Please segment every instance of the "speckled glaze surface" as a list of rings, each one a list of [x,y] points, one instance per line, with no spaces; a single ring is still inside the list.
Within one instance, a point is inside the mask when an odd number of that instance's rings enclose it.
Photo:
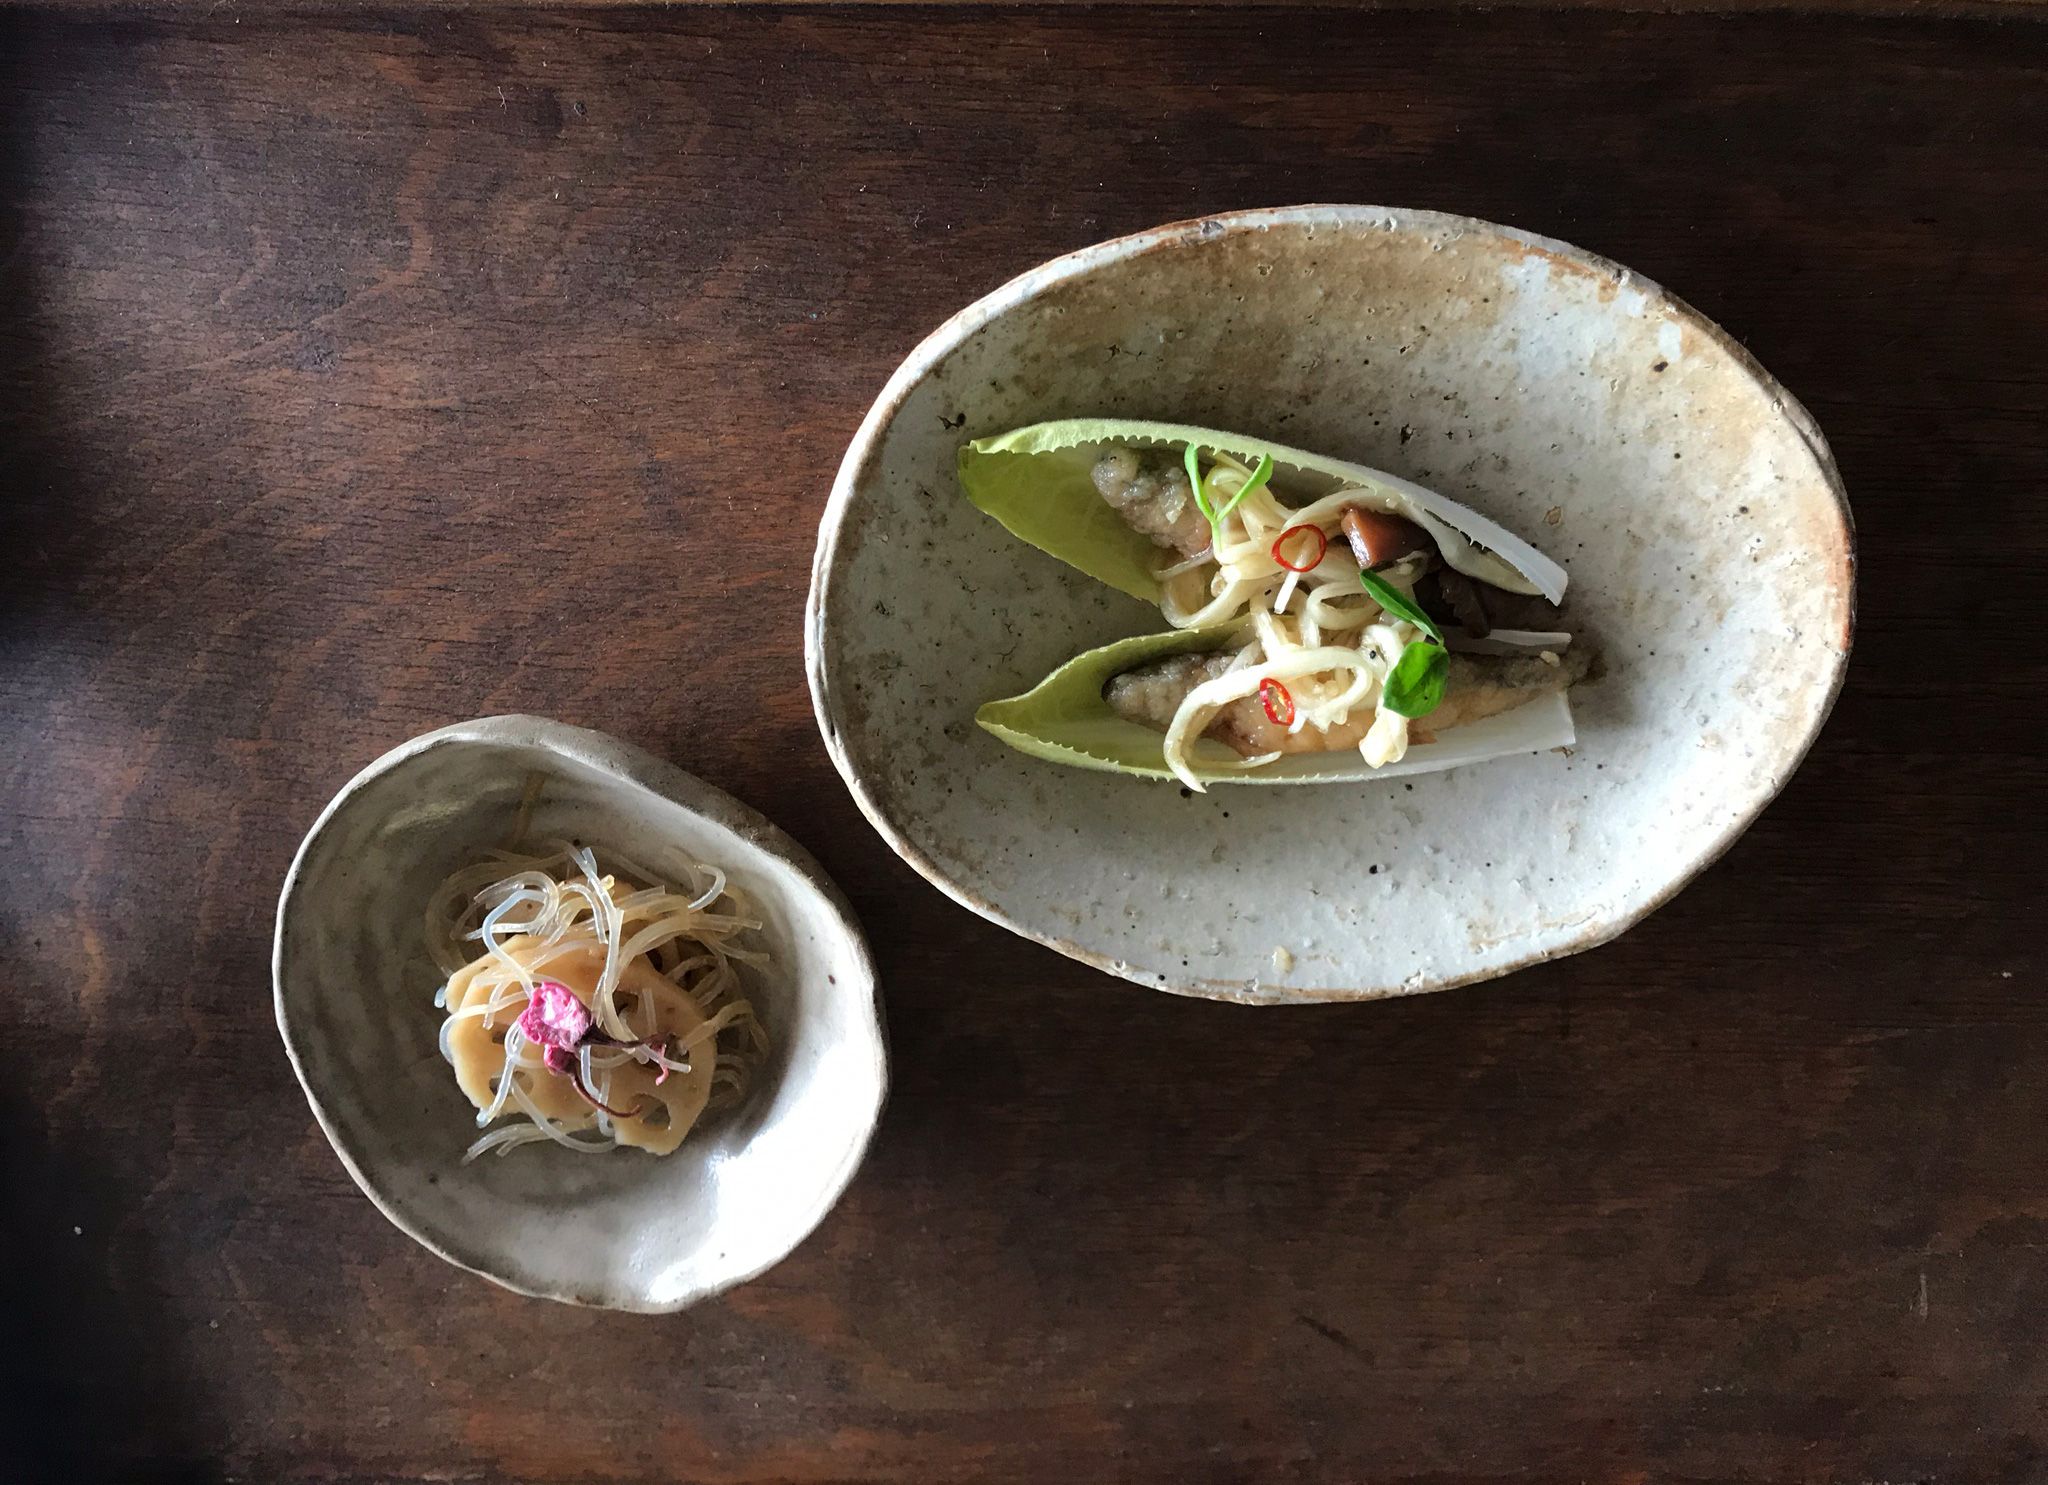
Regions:
[[[1785,783],[1824,720],[1839,686],[1853,630],[1853,551],[1847,503],[1826,444],[1807,413],[1722,331],[1652,282],[1567,245],[1472,219],[1377,207],[1307,206],[1206,218],[1095,246],[1037,267],[956,316],[916,349],[884,389],[844,459],[822,524],[807,615],[807,660],[818,720],[834,760],[868,818],[910,865],[972,910],[1095,966],[1160,989],[1262,1003],[1375,997],[1444,988],[1599,944],[1641,918],[1725,849]],[[1185,798],[1177,786],[1064,769],[1014,753],[972,723],[977,704],[1024,689],[1082,648],[1161,625],[1158,614],[1013,539],[958,494],[953,465],[960,442],[1048,418],[1135,416],[1236,429],[1407,475],[1508,524],[1569,568],[1571,626],[1605,656],[1604,675],[1575,690],[1576,747],[1410,779],[1297,789],[1229,788]]]
[[[380,758],[342,789],[304,840],[282,891],[274,949],[275,1012],[291,1061],[321,1126],[357,1183],[395,1224],[442,1257],[523,1293],[587,1305],[646,1311],[674,1310],[754,1276],[781,1259],[815,1227],[850,1180],[878,1117],[887,1076],[877,985],[865,943],[846,903],[808,854],[775,826],[710,784],[603,735],[528,716],[465,723],[418,737]],[[463,1165],[476,1117],[437,1050],[436,974],[421,936],[424,906],[445,873],[508,837],[528,778],[545,778],[532,829],[618,850],[658,872],[680,858],[719,864],[759,907],[775,969],[756,977],[749,992],[774,1042],[771,1057],[741,1106],[707,1116],[673,1155],[657,1159],[631,1150],[591,1157],[540,1144]]]

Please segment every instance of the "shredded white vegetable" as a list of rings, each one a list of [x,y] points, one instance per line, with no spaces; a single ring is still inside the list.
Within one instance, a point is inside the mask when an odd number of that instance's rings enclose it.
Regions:
[[[1269,485],[1245,495],[1220,525],[1207,565],[1206,591],[1190,591],[1187,581],[1165,584],[1162,611],[1177,628],[1222,623],[1251,611],[1253,637],[1226,675],[1198,685],[1184,698],[1168,726],[1164,753],[1169,767],[1191,790],[1205,789],[1193,768],[1191,750],[1220,707],[1256,695],[1268,680],[1284,683],[1294,711],[1284,728],[1288,736],[1344,724],[1353,709],[1373,704],[1401,648],[1420,634],[1405,622],[1384,623],[1380,607],[1362,587],[1339,527],[1344,511],[1354,504],[1377,502],[1369,491],[1345,490],[1297,510],[1284,505]],[[1278,561],[1272,549],[1283,530],[1314,525],[1326,538],[1325,550],[1314,568],[1299,572]],[[1248,477],[1233,460],[1209,467],[1203,489],[1215,510],[1229,504]],[[1405,745],[1405,719],[1378,727],[1368,762],[1399,756]],[[1397,571],[1385,575],[1405,587],[1414,579]],[[1194,572],[1183,563],[1171,572]]]
[[[1349,486],[1298,508],[1288,507],[1269,483],[1245,495],[1214,531],[1211,552],[1161,569],[1161,611],[1176,628],[1205,627],[1250,615],[1249,642],[1225,674],[1193,687],[1167,726],[1166,764],[1187,787],[1204,791],[1193,764],[1193,749],[1222,707],[1259,695],[1266,681],[1283,683],[1293,716],[1267,714],[1286,737],[1347,727],[1354,713],[1371,707],[1374,715],[1356,743],[1366,763],[1376,768],[1403,758],[1408,746],[1408,718],[1378,705],[1385,682],[1407,646],[1426,639],[1420,628],[1385,612],[1364,587],[1341,525],[1345,510],[1361,506],[1419,520],[1439,543],[1458,542],[1467,566],[1486,555],[1409,497],[1414,488],[1393,481],[1397,493]],[[1291,569],[1273,554],[1281,533],[1304,525],[1319,529],[1327,542],[1319,562],[1306,572]],[[1203,492],[1213,511],[1227,507],[1250,475],[1237,460],[1220,455],[1203,476]],[[1377,574],[1409,597],[1423,565],[1404,561]],[[1536,583],[1510,577],[1518,589],[1562,592],[1562,574],[1546,561]],[[1238,765],[1251,768],[1281,756],[1273,751]],[[1506,535],[1484,522],[1487,535]],[[1517,554],[1534,551],[1515,541]],[[1513,571],[1496,555],[1491,562]]]

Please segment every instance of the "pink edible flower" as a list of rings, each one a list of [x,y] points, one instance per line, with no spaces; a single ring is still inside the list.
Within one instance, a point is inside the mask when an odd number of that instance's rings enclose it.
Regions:
[[[571,989],[557,982],[544,980],[538,982],[527,1006],[519,1017],[518,1028],[529,1041],[546,1048],[574,1049],[590,1030],[592,1019],[588,1010]]]

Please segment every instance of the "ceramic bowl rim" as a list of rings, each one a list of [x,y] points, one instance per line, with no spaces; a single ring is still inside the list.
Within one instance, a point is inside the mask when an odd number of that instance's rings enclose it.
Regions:
[[[416,736],[384,753],[350,778],[325,806],[297,848],[281,888],[272,939],[273,1012],[286,1055],[320,1129],[356,1186],[393,1225],[443,1261],[518,1294],[589,1308],[653,1314],[677,1312],[757,1278],[801,1247],[841,1198],[867,1153],[887,1102],[890,1079],[886,1026],[871,948],[847,900],[806,849],[759,812],[702,778],[609,735],[527,714],[500,714],[452,724]],[[746,1269],[662,1303],[642,1303],[616,1297],[592,1298],[589,1290],[521,1283],[457,1252],[451,1242],[413,1221],[404,1207],[387,1196],[365,1166],[344,1122],[334,1116],[307,1073],[286,1001],[285,931],[308,857],[340,811],[368,784],[425,753],[451,747],[536,742],[551,752],[643,788],[683,810],[752,843],[788,865],[846,937],[865,1004],[873,1038],[876,1095],[864,1127],[800,1220],[800,1229],[789,1244]],[[699,796],[690,803],[680,793]]]
[[[1450,989],[1498,977],[1607,943],[1664,905],[1724,854],[1783,789],[1811,751],[1843,687],[1855,630],[1855,530],[1846,490],[1828,443],[1808,410],[1723,328],[1662,285],[1606,257],[1536,233],[1470,216],[1420,209],[1357,204],[1318,203],[1229,211],[1173,222],[1061,254],[1017,275],[948,318],[908,353],[872,404],[840,464],[821,521],[805,615],[805,662],[816,721],[832,761],[862,813],[895,853],[935,887],[972,912],[1019,935],[1124,980],[1176,994],[1266,1006],[1373,1000]],[[1708,338],[1775,405],[1806,446],[1829,492],[1843,557],[1825,581],[1844,593],[1843,633],[1822,696],[1782,775],[1709,838],[1695,857],[1657,893],[1566,941],[1472,973],[1428,974],[1410,982],[1364,989],[1324,988],[1253,993],[1249,982],[1229,980],[1157,981],[1075,941],[1035,930],[954,880],[896,825],[854,765],[840,734],[841,708],[826,674],[824,618],[836,576],[838,543],[857,488],[878,461],[883,439],[910,394],[942,361],[988,324],[1059,285],[1161,248],[1265,230],[1278,225],[1494,235],[1664,303],[1686,328]]]

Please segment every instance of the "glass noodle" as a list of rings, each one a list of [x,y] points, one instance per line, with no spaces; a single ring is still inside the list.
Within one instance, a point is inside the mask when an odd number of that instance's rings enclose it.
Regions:
[[[769,963],[750,938],[761,926],[743,895],[714,866],[687,866],[675,885],[613,853],[602,862],[589,847],[555,841],[530,851],[498,850],[445,878],[428,905],[424,920],[428,949],[444,978],[434,1003],[445,1011],[439,1047],[479,1110],[478,1124],[486,1129],[466,1157],[546,1141],[586,1154],[632,1146],[665,1153],[674,1148],[702,1109],[738,1100],[767,1049],[766,1036],[744,991],[741,971]],[[526,1032],[537,996],[576,996],[583,1030],[575,1044],[538,1045]]]

